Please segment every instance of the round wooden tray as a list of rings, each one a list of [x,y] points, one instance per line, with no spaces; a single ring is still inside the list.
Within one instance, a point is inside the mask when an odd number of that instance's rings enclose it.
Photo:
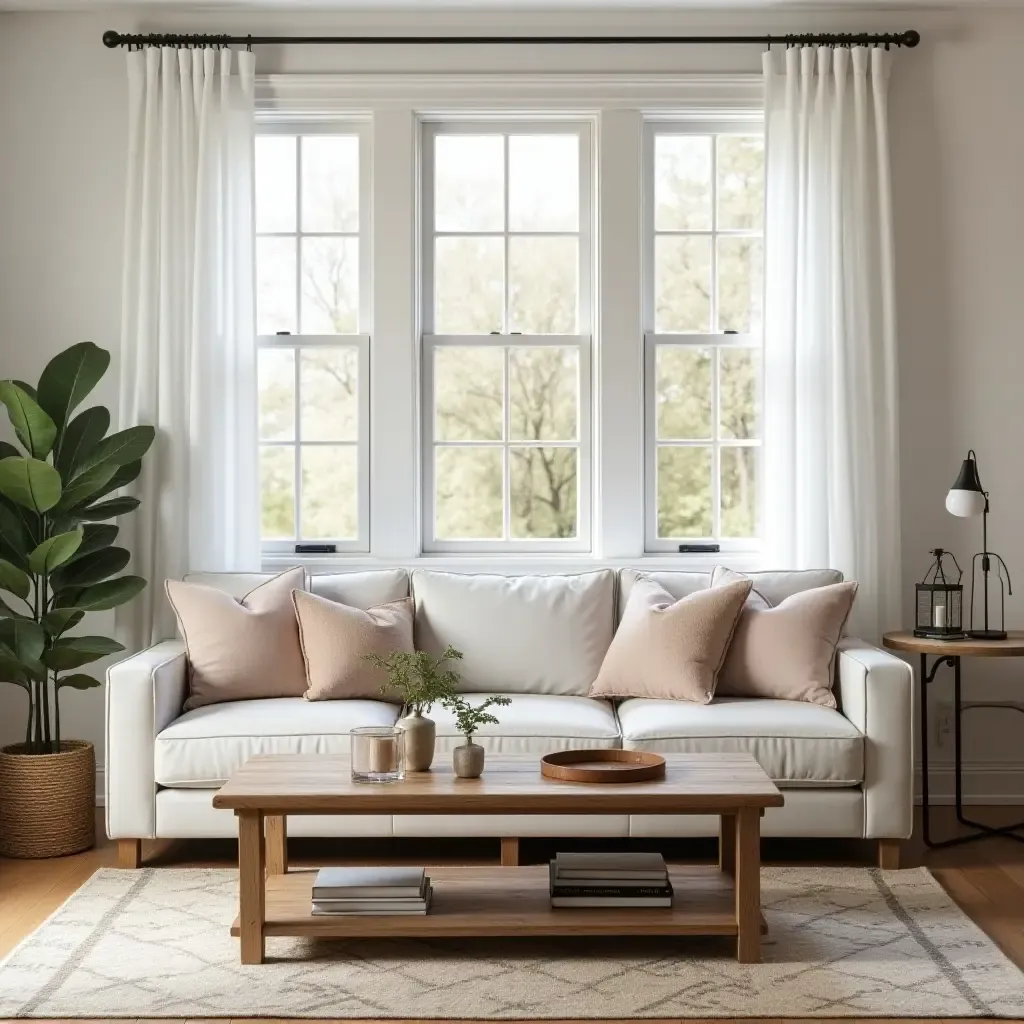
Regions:
[[[595,749],[591,750],[566,750],[545,755],[541,759],[541,768],[543,776],[562,781],[597,783],[632,783],[665,778],[665,758],[659,755],[645,752],[619,749]]]

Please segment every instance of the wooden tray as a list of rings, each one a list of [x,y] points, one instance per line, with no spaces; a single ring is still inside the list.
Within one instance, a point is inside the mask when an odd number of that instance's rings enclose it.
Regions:
[[[545,755],[541,759],[542,774],[547,777],[562,781],[593,783],[621,783],[642,782],[665,777],[665,757],[652,753],[619,749],[595,749],[591,750],[566,750]]]

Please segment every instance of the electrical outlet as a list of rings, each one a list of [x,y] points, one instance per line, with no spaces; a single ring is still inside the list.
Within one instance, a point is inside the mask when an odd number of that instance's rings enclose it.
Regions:
[[[950,744],[953,732],[953,707],[951,701],[940,701],[937,705],[934,719],[935,741],[938,748],[946,748]]]

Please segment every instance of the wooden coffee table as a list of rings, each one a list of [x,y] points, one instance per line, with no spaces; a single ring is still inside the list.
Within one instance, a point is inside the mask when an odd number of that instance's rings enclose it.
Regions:
[[[268,756],[251,759],[214,795],[213,807],[234,809],[239,827],[240,912],[231,933],[240,936],[242,964],[263,963],[267,935],[334,937],[419,937],[647,935],[736,935],[739,962],[760,961],[760,818],[765,808],[783,805],[783,796],[753,758],[744,754],[668,754],[665,779],[635,784],[577,784],[544,778],[536,755],[489,755],[483,777],[474,780],[456,779],[444,758],[428,773],[409,774],[403,782],[380,784],[352,783],[348,759],[321,755]],[[429,814],[714,814],[721,819],[719,865],[670,868],[675,895],[672,908],[550,908],[548,866],[430,867],[434,903],[426,916],[313,917],[311,911],[312,871],[288,873],[285,817],[300,814],[414,814]]]

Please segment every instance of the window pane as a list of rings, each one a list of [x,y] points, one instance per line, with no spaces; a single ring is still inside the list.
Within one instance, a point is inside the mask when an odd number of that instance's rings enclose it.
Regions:
[[[757,463],[760,449],[755,447],[723,447],[720,452],[721,478],[721,529],[723,537],[740,537],[747,538],[757,536]]]
[[[359,284],[359,240],[351,237],[307,237],[302,240],[302,286],[301,329],[303,334],[355,334],[358,328]]]
[[[713,535],[712,510],[711,449],[706,447],[673,446],[657,448],[657,506],[658,536],[663,538],[684,537],[707,537]]]
[[[764,192],[764,169],[763,136],[722,135],[717,138],[718,226],[722,230],[760,229],[763,218]]]
[[[760,437],[760,416],[759,401],[761,354],[759,349],[724,349],[720,349],[720,380],[719,384],[720,408],[720,429],[722,438],[747,439]]]
[[[295,426],[294,364],[295,354],[294,349],[262,349],[258,351],[259,436],[261,440],[294,440]]]
[[[359,230],[359,138],[351,136],[311,136],[302,138],[302,230],[306,232],[355,232]]]
[[[501,539],[503,532],[503,490],[502,449],[497,447],[441,447],[435,449],[435,536],[439,539]]]
[[[300,357],[301,431],[303,441],[354,441],[358,439],[358,350],[353,346],[334,348],[309,348],[302,350]]]
[[[291,136],[257,135],[255,143],[255,226],[257,232],[290,232],[295,230],[296,222],[296,138]]]
[[[567,539],[575,537],[577,532],[577,450],[573,447],[546,448],[533,447],[529,448],[510,448],[511,532],[513,538]]]
[[[655,139],[655,231],[702,230],[711,229],[711,136],[657,135]]]
[[[576,332],[578,240],[574,237],[542,237],[514,236],[509,239],[509,331],[545,334],[572,333]]]
[[[504,349],[498,348],[442,346],[434,349],[435,438],[444,441],[472,440],[476,441],[501,440],[503,436],[503,377]]]
[[[509,230],[514,231],[577,231],[579,218],[579,138],[574,135],[516,135],[509,137]]]
[[[441,334],[488,334],[503,330],[503,238],[441,237],[435,241],[435,332]]]
[[[499,135],[440,135],[435,136],[435,230],[440,231],[504,231],[504,137]]]
[[[301,532],[304,539],[356,539],[358,535],[358,467],[357,448],[353,445],[343,446],[302,446]]]
[[[296,333],[296,265],[295,240],[291,238],[262,237],[256,239],[256,277],[257,334],[275,334],[281,332]]]
[[[511,347],[509,353],[510,438],[514,440],[576,440],[578,436],[578,352],[574,349],[545,346],[529,348]]]
[[[761,240],[752,238],[719,237],[717,241],[718,247],[718,330],[733,330],[742,333],[755,333],[760,331],[762,319],[762,291]]]
[[[294,511],[294,448],[287,446],[261,446],[260,451],[261,498],[261,515],[262,535],[264,539],[289,539],[295,536]]]
[[[656,410],[658,439],[680,439],[684,440],[710,438],[712,433],[712,353],[710,349],[684,346],[659,345],[656,350]]]
[[[711,243],[708,237],[662,236],[655,239],[655,278],[656,332],[676,333],[708,332],[710,328],[711,298]]]

